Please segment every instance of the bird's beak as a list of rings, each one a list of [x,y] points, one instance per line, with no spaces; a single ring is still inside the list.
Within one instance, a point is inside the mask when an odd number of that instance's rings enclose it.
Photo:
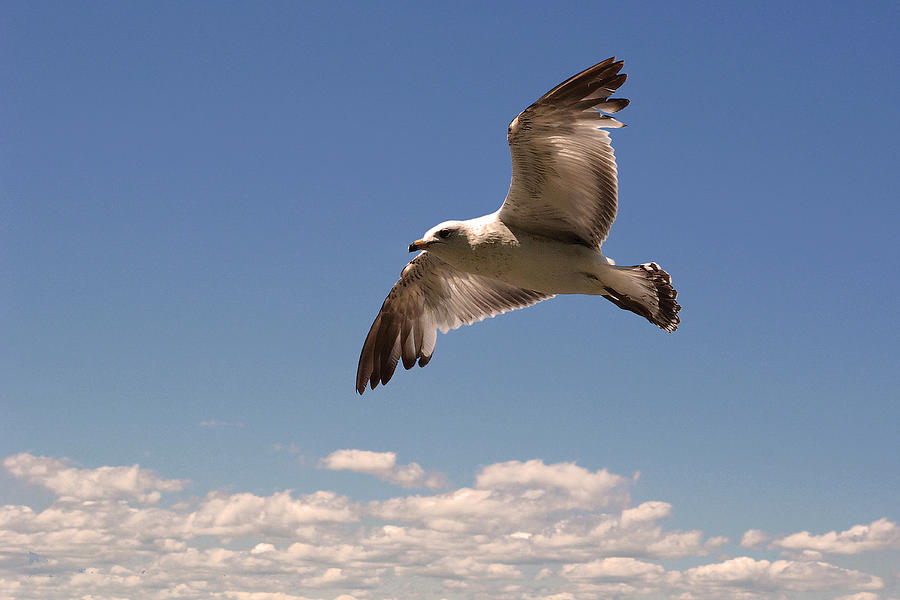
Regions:
[[[422,239],[413,242],[409,245],[408,250],[409,252],[413,252],[426,249],[427,245],[426,241]]]

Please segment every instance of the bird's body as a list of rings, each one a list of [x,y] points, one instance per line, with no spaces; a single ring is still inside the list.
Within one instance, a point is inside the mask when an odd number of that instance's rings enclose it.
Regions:
[[[613,270],[601,251],[579,244],[573,244],[509,227],[498,217],[497,212],[459,223],[460,229],[465,229],[466,241],[451,249],[432,246],[430,251],[454,268],[469,273],[498,280],[519,287],[549,294],[601,294],[597,281],[605,274]]]
[[[614,113],[628,105],[628,100],[608,97],[625,81],[621,62],[611,58],[579,73],[548,92],[519,115],[509,124],[508,135],[514,172],[508,194],[499,211],[466,221],[447,221],[436,226],[408,247],[410,252],[423,251],[407,265],[385,301],[363,345],[357,373],[357,392],[389,381],[400,359],[406,369],[430,362],[436,340],[436,329],[443,332],[562,294],[601,295],[623,309],[635,312],[666,331],[676,331],[680,307],[669,275],[655,263],[621,267],[604,257],[601,247],[617,214],[618,190],[615,160],[608,134],[600,128],[616,128],[624,125],[604,113]]]

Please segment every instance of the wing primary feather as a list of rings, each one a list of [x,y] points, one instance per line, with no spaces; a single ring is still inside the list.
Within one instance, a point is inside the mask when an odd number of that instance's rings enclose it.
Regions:
[[[617,69],[614,65],[615,72],[621,69],[624,64],[624,61],[615,62],[615,57],[611,57],[571,77],[553,88],[541,98],[549,98],[553,96],[558,92],[580,78],[587,78],[613,65],[619,64]]]
[[[422,349],[424,341],[424,329],[422,320],[421,316],[415,319],[414,328],[414,343],[416,356],[421,356]]]
[[[631,102],[627,99],[615,99],[611,98],[601,103],[594,105],[593,108],[600,110],[606,113],[613,114],[627,107]]]
[[[394,353],[398,340],[399,332],[399,325],[397,321],[397,315],[392,314],[390,319],[386,321],[385,327],[382,331],[377,347],[377,354],[376,358],[380,357],[380,380],[382,384],[386,384],[390,379],[396,366],[396,360]]]
[[[627,80],[627,74],[617,74],[624,64],[620,62],[593,77],[589,70],[575,77],[556,92],[545,95],[537,103],[548,102],[558,105],[591,96],[601,99],[606,99]]]
[[[425,335],[421,354],[429,360],[433,353],[436,343],[437,330],[434,324],[430,322],[428,322],[424,332]]]
[[[592,109],[611,114],[620,110],[625,106],[619,106],[618,103],[612,103],[595,98],[585,98],[572,104],[573,110],[580,111],[587,111]]]
[[[375,342],[382,318],[380,313],[376,318],[368,334],[361,352],[357,375],[357,392],[362,394],[365,389],[373,370],[374,358],[374,348]]]
[[[416,363],[416,352],[414,342],[413,327],[414,319],[410,318],[405,318],[402,324],[401,331],[401,355],[404,368],[408,370]]]
[[[381,381],[383,385],[387,383],[390,380],[394,373],[400,357],[401,352],[400,347],[400,340],[399,335],[396,335],[394,343],[389,353],[387,353],[386,358],[387,365],[385,369],[383,362]]]

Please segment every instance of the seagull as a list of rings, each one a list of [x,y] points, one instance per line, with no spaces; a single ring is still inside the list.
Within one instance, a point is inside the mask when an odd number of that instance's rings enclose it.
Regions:
[[[524,308],[560,294],[600,295],[619,307],[638,314],[665,331],[674,332],[680,322],[678,305],[669,274],[654,262],[631,266],[618,266],[600,251],[617,214],[617,168],[607,129],[625,126],[610,115],[626,107],[630,100],[610,97],[627,79],[621,71],[624,63],[612,57],[580,72],[550,90],[510,122],[507,136],[513,164],[510,188],[502,206],[494,213],[463,221],[445,221],[433,227],[408,247],[409,252],[421,251],[404,269],[384,302],[363,344],[357,371],[356,390],[360,394],[390,380],[400,360],[407,370],[417,363],[423,368],[432,358],[438,330],[443,333],[509,311]]]

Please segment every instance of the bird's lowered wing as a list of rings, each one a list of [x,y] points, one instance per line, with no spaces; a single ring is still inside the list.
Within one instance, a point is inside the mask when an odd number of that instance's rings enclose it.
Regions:
[[[553,88],[516,117],[509,126],[508,137],[512,162],[512,177],[509,192],[497,216],[509,226],[552,238],[599,248],[606,238],[617,213],[617,175],[615,159],[608,133],[598,128],[623,127],[622,123],[603,113],[613,113],[627,106],[629,100],[610,98],[611,94],[624,83],[627,75],[618,73],[624,64],[613,57],[585,70]]]
[[[519,288],[496,280],[460,271],[428,252],[423,252],[409,263],[387,297],[366,338],[360,356],[356,384],[357,393],[363,394],[367,384],[373,389],[380,383],[385,384],[390,380],[400,359],[407,370],[417,362],[424,367],[431,358],[436,342],[436,329],[444,332],[509,311],[530,306],[549,298],[553,295]]]

